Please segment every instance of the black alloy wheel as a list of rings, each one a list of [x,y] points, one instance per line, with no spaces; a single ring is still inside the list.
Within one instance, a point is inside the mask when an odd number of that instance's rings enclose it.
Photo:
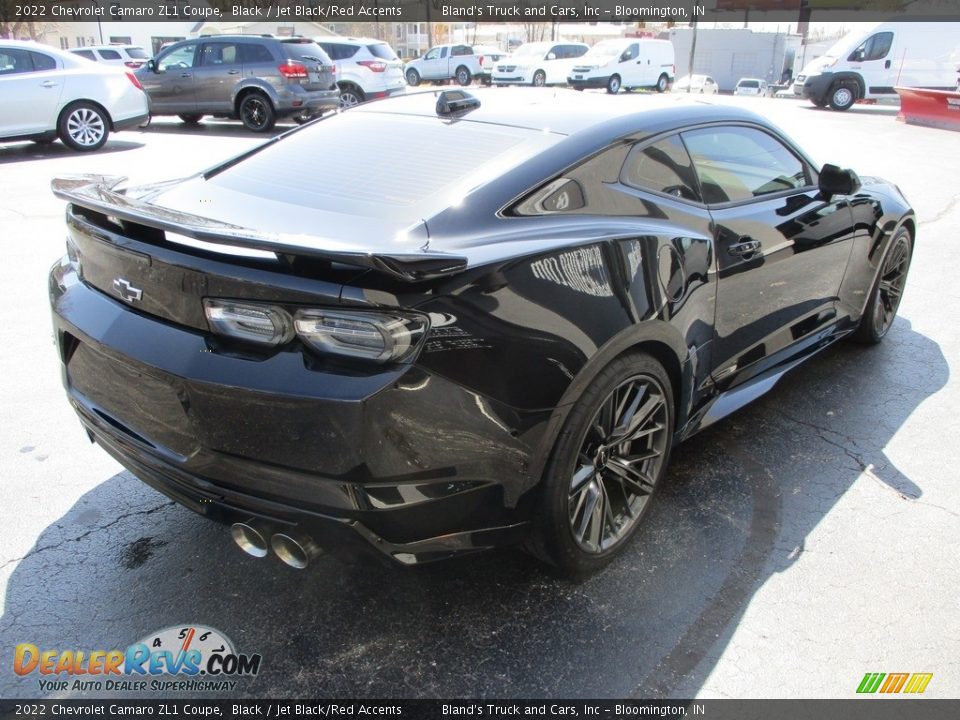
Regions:
[[[854,338],[868,344],[877,344],[886,336],[895,319],[903,294],[912,255],[912,239],[908,230],[902,227],[890,244],[884,259],[881,271],[876,282]]]
[[[664,369],[656,360],[644,354],[629,354],[615,360],[597,376],[575,405],[556,444],[545,478],[540,510],[535,518],[530,550],[574,577],[584,576],[604,566],[623,548],[639,526],[650,505],[650,501],[667,467],[672,439],[673,417],[672,387]]]
[[[245,96],[241,102],[239,110],[240,118],[244,125],[248,129],[255,132],[266,132],[273,128],[276,121],[275,113],[269,99],[258,91]]]

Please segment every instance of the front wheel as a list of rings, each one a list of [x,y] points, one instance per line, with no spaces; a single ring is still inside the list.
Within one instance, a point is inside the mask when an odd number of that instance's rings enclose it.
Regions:
[[[532,80],[532,85],[535,87],[542,87],[546,85],[546,75],[543,70],[539,70],[534,73]]]
[[[254,132],[266,132],[273,128],[276,121],[276,115],[272,105],[267,97],[258,92],[247,94],[240,103],[239,112],[240,118],[246,128]]]
[[[846,111],[856,102],[857,96],[856,92],[850,85],[839,85],[834,87],[831,91],[829,102],[831,108],[838,111]]]
[[[199,124],[203,117],[203,114],[179,114],[178,116],[182,122],[188,125],[195,125]]]
[[[455,75],[455,79],[460,86],[467,86],[471,83],[472,77],[470,70],[464,66],[461,66],[457,68]]]
[[[529,547],[535,554],[573,577],[582,577],[602,568],[621,552],[640,525],[666,469],[671,449],[673,418],[673,395],[671,383],[662,365],[647,354],[633,353],[617,358],[595,378],[574,405],[555,444],[544,478]]]
[[[415,87],[419,85],[421,81],[421,77],[419,73],[414,69],[409,69],[406,73],[406,79],[409,86]]]
[[[106,143],[109,133],[109,120],[104,111],[96,105],[85,101],[81,101],[68,106],[61,115],[58,122],[58,134],[61,140],[71,149],[79,151],[93,151],[99,149]]]
[[[663,74],[658,78],[656,86],[656,91],[659,93],[663,93],[667,90],[669,83],[669,79],[667,75]]]
[[[866,308],[853,338],[859,342],[866,344],[877,344],[881,342],[893,324],[903,293],[912,255],[912,236],[906,228],[901,228],[890,244],[883,261],[880,272],[869,297]]]
[[[621,79],[619,75],[612,75],[608,80],[606,88],[608,93],[615,94],[619,92],[621,88]]]

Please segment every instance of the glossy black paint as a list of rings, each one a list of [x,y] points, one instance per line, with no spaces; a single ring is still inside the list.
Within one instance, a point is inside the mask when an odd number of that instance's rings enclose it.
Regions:
[[[257,516],[305,529],[319,538],[346,536],[409,564],[520,540],[526,529],[549,454],[571,406],[598,371],[626,350],[641,348],[664,364],[676,396],[674,439],[679,442],[770,388],[783,372],[856,327],[890,236],[904,223],[915,233],[912,210],[895,187],[868,177],[854,196],[824,195],[816,185],[817,169],[774,127],[748,112],[675,102],[634,115],[578,107],[560,115],[535,103],[499,108],[485,96],[481,107],[459,121],[551,128],[564,137],[549,149],[505,171],[423,221],[424,249],[398,252],[377,235],[358,236],[347,249],[329,250],[307,239],[301,249],[281,238],[277,258],[239,258],[179,244],[163,234],[172,229],[214,243],[270,249],[270,223],[243,229],[188,214],[171,185],[130,194],[77,180],[56,187],[68,201],[67,224],[76,260],[62,260],[51,272],[50,293],[67,394],[92,438],[143,479],[198,512],[226,521]],[[722,125],[756,128],[786,144],[807,167],[807,186],[743,202],[714,205],[625,185],[620,173],[632,148],[682,130]],[[225,342],[208,332],[201,302],[204,297],[248,298],[287,307],[406,308],[430,314],[432,329],[412,365],[352,365],[312,353],[296,341],[268,351]],[[336,122],[350,122],[351,112],[433,115],[433,93],[387,101],[344,114]],[[573,181],[578,193],[569,213],[538,210],[531,198],[549,183]],[[117,275],[144,289],[144,303],[130,307],[110,290]]]

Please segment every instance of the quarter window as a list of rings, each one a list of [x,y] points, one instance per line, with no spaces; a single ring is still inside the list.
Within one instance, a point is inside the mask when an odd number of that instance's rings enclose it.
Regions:
[[[781,142],[763,131],[744,127],[720,127],[683,132],[682,137],[696,169],[704,201],[709,204],[743,201],[766,195],[805,187],[810,184],[810,176],[805,164]]]
[[[253,43],[246,43],[238,46],[240,53],[240,59],[242,63],[247,64],[270,63],[275,60],[268,48],[261,44]]]
[[[621,180],[624,184],[643,190],[649,190],[690,200],[699,201],[700,197],[696,187],[695,175],[690,158],[679,136],[674,135],[645,146],[636,146],[629,154],[621,172]]]
[[[35,71],[47,71],[56,69],[57,65],[55,59],[42,53],[34,52],[30,53],[32,59]]]
[[[103,49],[99,51],[101,56],[105,60],[121,60],[121,55],[116,51],[107,49]]]

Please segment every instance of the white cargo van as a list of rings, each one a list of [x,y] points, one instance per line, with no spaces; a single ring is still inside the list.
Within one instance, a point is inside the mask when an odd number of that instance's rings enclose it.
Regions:
[[[670,41],[644,38],[631,39],[607,39],[596,44],[574,65],[566,81],[577,90],[605,87],[608,92],[616,94],[620,89],[651,88],[664,93],[675,78],[674,48]]]
[[[794,81],[794,93],[806,97],[819,107],[829,106],[836,110],[846,110],[860,99],[896,99],[895,86],[952,89],[955,85],[960,59],[960,33],[954,23],[912,22],[886,22],[846,35],[829,49],[826,54],[808,63]]]

